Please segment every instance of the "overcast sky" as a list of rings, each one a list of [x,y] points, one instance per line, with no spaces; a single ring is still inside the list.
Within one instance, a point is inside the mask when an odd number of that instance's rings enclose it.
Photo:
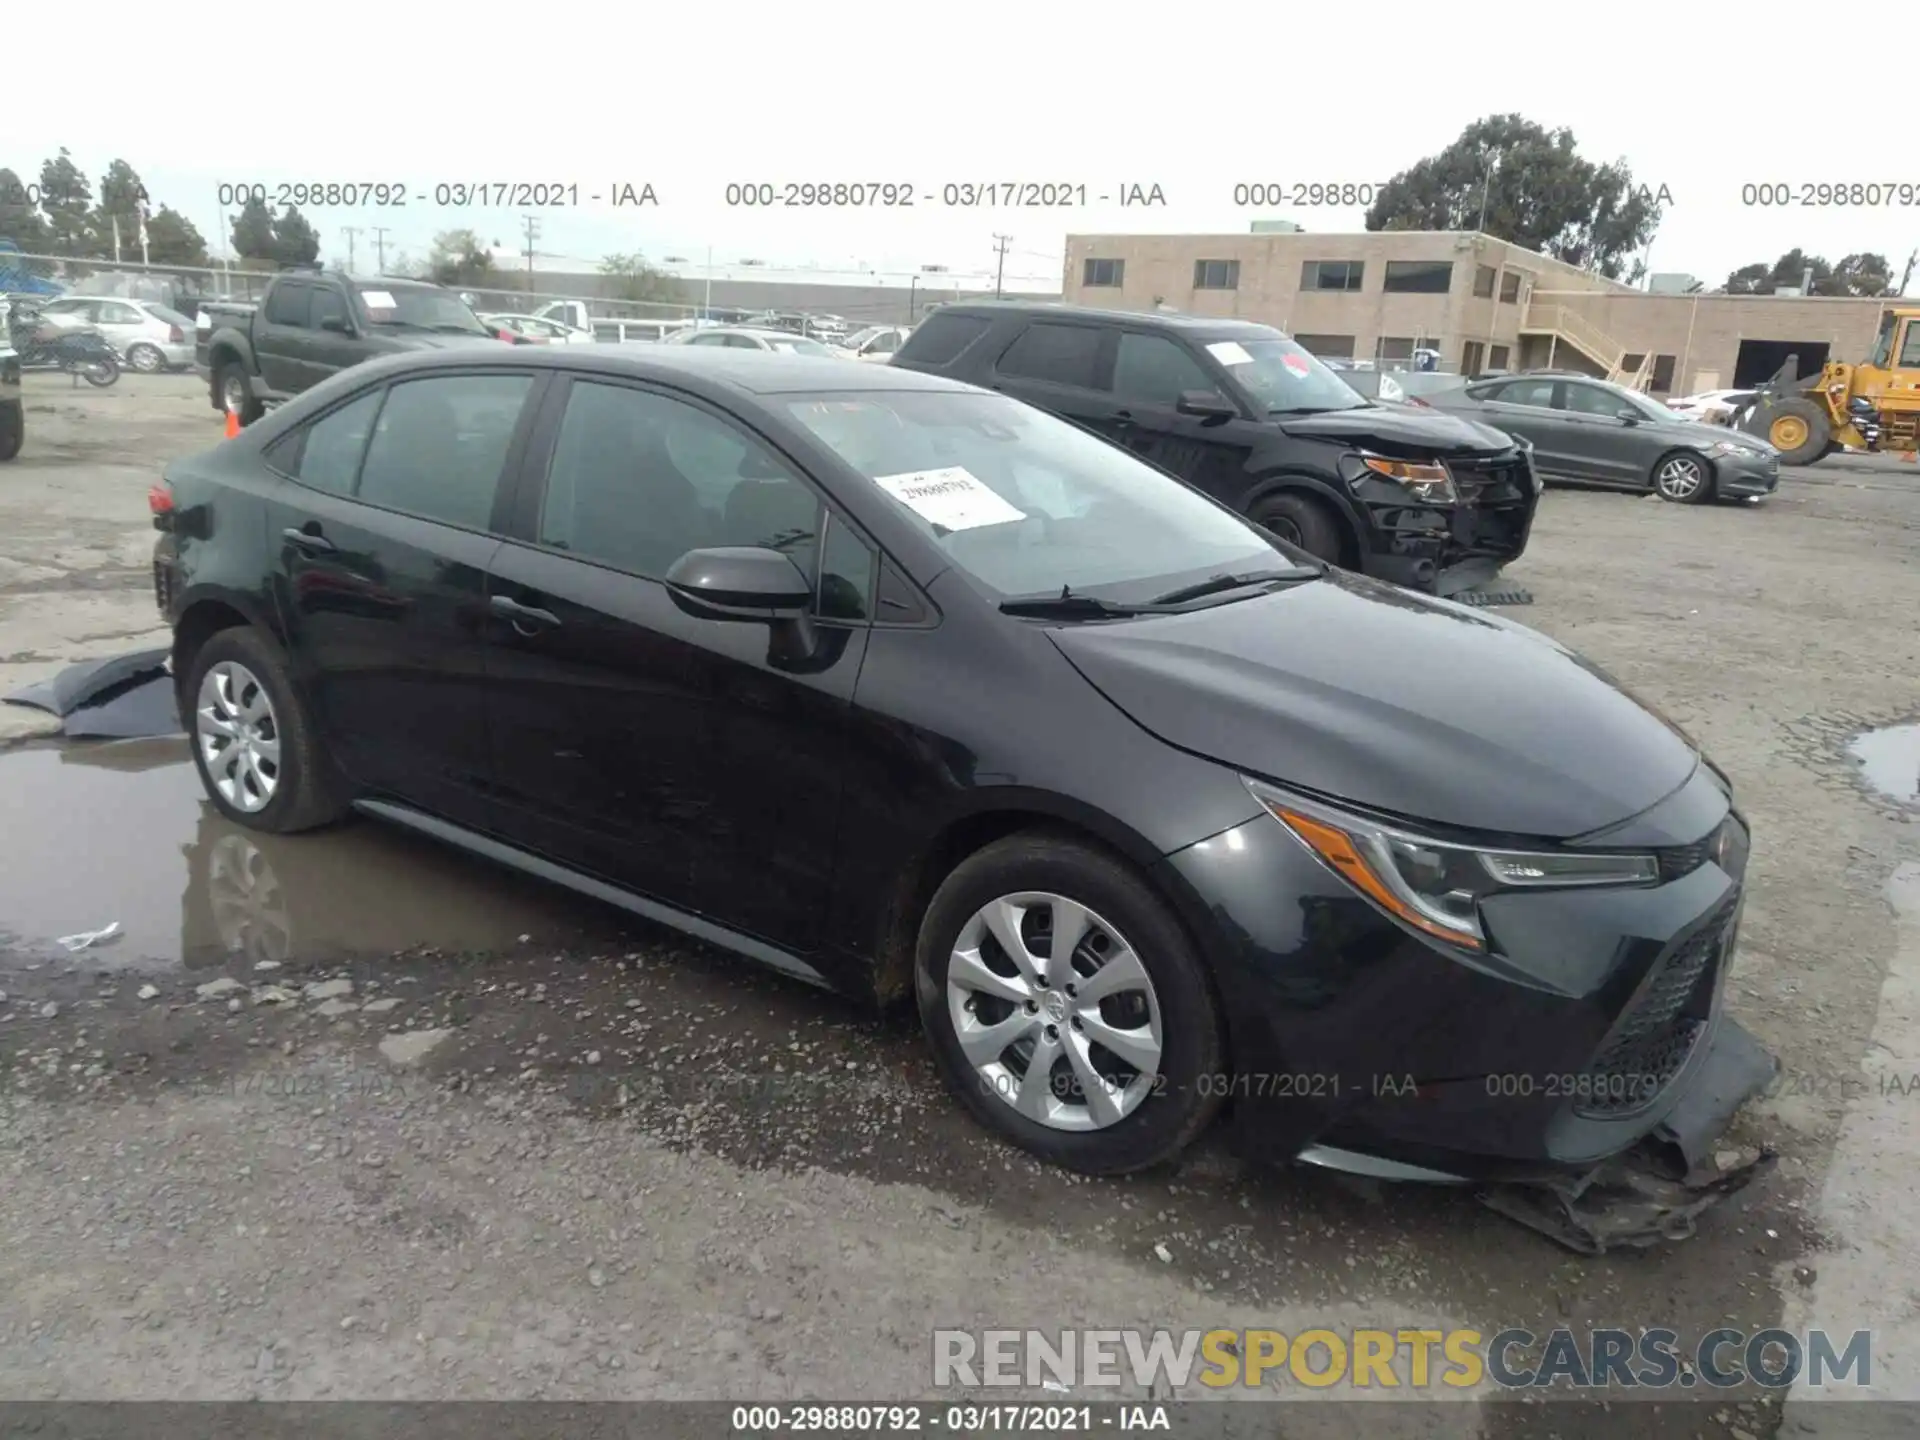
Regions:
[[[117,155],[136,165],[156,201],[184,211],[218,247],[221,183],[400,182],[410,197],[403,208],[308,209],[330,262],[346,258],[345,226],[359,226],[358,264],[370,269],[374,226],[386,227],[388,250],[423,256],[435,232],[462,225],[515,250],[522,244],[520,209],[434,207],[435,185],[525,180],[579,185],[581,204],[540,211],[542,265],[588,268],[612,250],[732,267],[743,258],[774,267],[905,275],[927,265],[991,277],[996,233],[1008,235],[1006,283],[1057,289],[1067,232],[1244,232],[1253,218],[1290,218],[1319,233],[1362,230],[1363,208],[1236,207],[1237,181],[1376,183],[1448,143],[1481,114],[1512,109],[1547,126],[1570,126],[1588,159],[1626,159],[1637,178],[1674,196],[1651,251],[1651,267],[1720,282],[1732,268],[1799,246],[1834,259],[1857,249],[1886,253],[1897,276],[1920,237],[1920,167],[1858,160],[1843,168],[1821,127],[1774,106],[1770,76],[1794,97],[1773,30],[1727,24],[1720,13],[1618,3],[1562,21],[1555,12],[1388,0],[1312,17],[1274,5],[1213,4],[1200,23],[1177,10],[970,3],[937,11],[896,4],[712,7],[684,12],[560,3],[479,13],[471,28],[351,0],[317,10],[251,8],[235,46],[126,41],[194,79],[177,97],[146,104],[136,83],[119,106],[77,103],[72,75],[53,63],[10,67],[1,160],[31,182],[40,159],[65,144],[92,179]],[[728,182],[905,182],[921,197],[911,209],[751,211],[725,205]],[[1845,209],[1743,206],[1743,184],[1905,183],[1909,204]],[[937,200],[948,181],[1084,184],[1091,204],[1075,209],[944,208]],[[1165,208],[1120,208],[1094,199],[1132,185],[1161,187]],[[616,210],[604,199],[619,184],[653,186],[658,206]]]

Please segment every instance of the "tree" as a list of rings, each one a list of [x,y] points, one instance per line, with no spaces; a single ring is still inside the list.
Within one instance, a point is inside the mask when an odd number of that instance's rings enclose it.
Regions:
[[[430,279],[428,266],[423,262],[412,258],[403,251],[397,251],[383,267],[381,274],[397,278]]]
[[[148,217],[149,258],[153,264],[195,267],[204,267],[210,264],[205,240],[191,222],[170,207],[162,205]]]
[[[296,207],[289,205],[271,222],[273,257],[282,265],[309,265],[318,259],[320,247],[317,233]]]
[[[613,298],[637,302],[680,303],[685,299],[679,279],[650,266],[641,252],[607,255],[599,265],[599,273],[612,281]]]
[[[115,158],[101,178],[98,204],[90,217],[89,228],[92,246],[102,256],[112,254],[116,224],[123,249],[137,250],[141,206],[149,199],[138,174],[126,160]]]
[[[0,239],[10,240],[27,254],[46,254],[51,244],[47,223],[35,205],[27,202],[24,184],[13,170],[0,167]]]
[[[1770,295],[1784,288],[1799,289],[1812,276],[1806,292],[1811,295],[1873,297],[1896,294],[1890,264],[1885,256],[1870,252],[1852,252],[1836,264],[1796,247],[1769,264],[1760,262],[1741,267],[1728,275],[1723,289],[1730,294]]]
[[[39,176],[41,209],[47,223],[49,248],[53,253],[64,256],[82,256],[88,252],[91,228],[92,192],[88,178],[74,163],[67,148],[62,147],[57,156],[43,162]]]
[[[276,259],[276,244],[271,213],[263,198],[250,194],[232,225],[231,242],[234,253],[245,260],[270,261]]]
[[[445,286],[469,286],[483,284],[493,276],[494,270],[491,250],[479,240],[476,232],[470,229],[455,229],[435,234],[425,267],[427,276],[435,283]]]
[[[1645,270],[1642,254],[1658,229],[1663,206],[1673,199],[1666,188],[1637,184],[1624,160],[1602,165],[1579,156],[1571,130],[1549,130],[1517,114],[1488,116],[1468,126],[1452,144],[1392,177],[1378,192],[1365,221],[1368,230],[1481,231],[1612,279],[1638,280]]]

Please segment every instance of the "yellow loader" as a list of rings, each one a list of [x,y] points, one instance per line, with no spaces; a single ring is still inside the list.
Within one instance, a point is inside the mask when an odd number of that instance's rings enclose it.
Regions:
[[[1792,360],[1759,390],[1752,405],[1734,422],[1738,427],[1771,443],[1786,464],[1809,465],[1844,447],[1893,453],[1912,463],[1920,449],[1920,306],[1895,306],[1884,312],[1871,357],[1861,364],[1828,363],[1816,379],[1799,379]]]

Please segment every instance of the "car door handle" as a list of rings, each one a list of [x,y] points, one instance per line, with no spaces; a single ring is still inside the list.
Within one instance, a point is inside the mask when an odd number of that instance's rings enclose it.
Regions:
[[[517,631],[524,635],[530,635],[540,630],[557,628],[561,623],[558,616],[547,610],[523,605],[505,595],[493,595],[489,602],[492,613],[501,618],[509,620]]]
[[[1129,410],[1124,410],[1115,411],[1111,418],[1114,423],[1123,427],[1130,427],[1134,422],[1134,418]]]
[[[336,553],[337,547],[316,528],[311,530],[294,527],[289,527],[283,530],[283,538],[297,548],[309,554]]]

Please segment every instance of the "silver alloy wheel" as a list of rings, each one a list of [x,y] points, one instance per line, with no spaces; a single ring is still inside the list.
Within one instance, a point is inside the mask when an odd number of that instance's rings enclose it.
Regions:
[[[243,415],[248,394],[247,388],[244,378],[237,369],[230,369],[222,383],[222,399],[225,410],[235,415]]]
[[[158,348],[145,344],[136,344],[128,350],[127,359],[130,366],[141,373],[156,373],[163,367],[164,358]]]
[[[983,1084],[1025,1118],[1055,1130],[1081,1132],[1105,1129],[1130,1115],[1155,1088],[1162,1056],[1161,1014],[1152,982],[1139,957],[1116,928],[1092,910],[1062,895],[1019,891],[982,906],[962,927],[951,952],[947,980],[948,1013],[961,1050]]]
[[[1673,456],[1662,464],[1656,478],[1656,485],[1663,497],[1682,501],[1692,498],[1705,483],[1704,464],[1692,456]]]
[[[259,813],[273,800],[281,772],[280,732],[267,692],[251,671],[236,661],[216,663],[204,676],[198,695],[195,729],[205,770],[221,797],[243,813]]]
[[[293,933],[289,907],[274,870],[259,847],[241,833],[229,833],[214,842],[208,854],[207,897],[217,935],[227,952],[254,961],[284,963],[291,957]]]

